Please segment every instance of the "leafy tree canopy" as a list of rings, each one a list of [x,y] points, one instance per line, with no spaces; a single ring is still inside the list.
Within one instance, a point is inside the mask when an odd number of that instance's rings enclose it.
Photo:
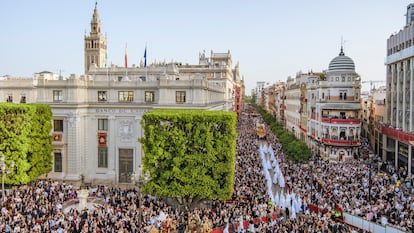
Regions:
[[[234,182],[234,173],[236,146],[236,114],[232,112],[193,110],[153,110],[145,113],[141,123],[144,130],[144,137],[140,139],[145,155],[143,159],[143,170],[150,172],[150,180],[145,184],[144,191],[160,196],[176,198],[179,203],[187,206],[200,200],[207,199],[218,199],[223,200],[231,198]]]
[[[49,106],[36,104],[23,104],[1,103],[0,106],[0,153],[4,154],[6,166],[10,172],[5,178],[5,183],[12,184],[24,184],[34,180],[40,175],[45,173],[51,170],[51,138],[50,134],[51,128],[51,118],[52,114]],[[14,163],[14,167],[10,166],[12,160]]]

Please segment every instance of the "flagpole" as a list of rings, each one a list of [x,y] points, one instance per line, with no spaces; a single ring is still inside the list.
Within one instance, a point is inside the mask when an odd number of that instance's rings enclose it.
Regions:
[[[105,48],[105,63],[106,71],[108,72],[106,72],[108,82],[108,84],[110,80],[109,79],[109,72],[108,61],[107,52],[107,48]],[[105,39],[107,42],[107,35],[105,32]]]
[[[148,78],[147,75],[148,77],[147,62],[147,42],[146,44],[144,54],[144,60],[145,74],[145,78],[147,82]]]
[[[110,80],[109,77],[109,68],[107,65],[106,70],[107,72],[106,73],[108,82],[108,84]]]
[[[126,74],[126,78],[127,80],[128,72],[128,65],[127,50],[127,44],[126,42],[125,49],[125,62]]]
[[[108,83],[110,83],[109,70],[110,67],[107,65],[106,66],[106,72],[107,70],[106,74],[107,72],[107,77]],[[106,62],[107,64],[107,61]]]

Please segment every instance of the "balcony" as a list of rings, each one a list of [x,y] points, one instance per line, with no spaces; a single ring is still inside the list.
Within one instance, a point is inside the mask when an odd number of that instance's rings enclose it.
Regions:
[[[400,130],[385,126],[382,126],[382,134],[387,135],[387,136],[397,140],[405,143],[409,145],[410,141],[414,141],[414,135],[413,133],[405,132]]]
[[[360,140],[339,140],[323,138],[322,141],[323,143],[331,145],[339,145],[348,146],[346,145],[359,146],[360,144]]]
[[[323,117],[322,120],[322,122],[326,123],[337,124],[360,124],[361,122],[361,120],[356,118],[349,118],[347,119],[341,118]]]

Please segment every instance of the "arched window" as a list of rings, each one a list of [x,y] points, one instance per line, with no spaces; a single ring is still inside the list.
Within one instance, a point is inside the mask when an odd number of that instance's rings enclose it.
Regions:
[[[349,140],[354,140],[354,131],[355,130],[351,129],[349,131]]]
[[[346,129],[342,128],[341,129],[340,133],[339,137],[340,135],[340,140],[346,140]]]
[[[333,128],[332,131],[332,136],[331,134],[332,139],[337,140],[338,138],[338,132],[337,128]]]
[[[324,138],[329,139],[330,135],[329,134],[329,129],[327,126],[325,129],[325,133]]]

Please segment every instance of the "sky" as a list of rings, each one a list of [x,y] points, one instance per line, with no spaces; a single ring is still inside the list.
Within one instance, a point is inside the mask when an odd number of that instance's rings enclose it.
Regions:
[[[342,37],[345,54],[354,60],[357,72],[363,81],[376,80],[385,80],[386,40],[405,26],[406,6],[412,2],[405,0],[300,0],[259,0],[255,1],[239,0],[211,0],[207,1],[185,0],[165,1],[157,0],[146,1],[130,0],[97,0],[98,10],[102,25],[101,31],[108,37],[108,62],[123,66],[126,44],[129,65],[141,63],[146,45],[148,50],[147,58],[149,63],[156,61],[173,61],[192,64],[198,64],[199,53],[205,50],[208,56],[211,51],[220,53],[230,51],[233,59],[233,68],[238,61],[241,74],[244,78],[247,96],[256,85],[256,81],[263,81],[270,84],[280,81],[286,81],[288,76],[294,77],[298,71],[306,72],[311,71],[319,72],[327,69],[331,60],[339,54]],[[0,0],[0,76],[7,75],[23,77],[32,77],[35,73],[47,70],[67,77],[71,74],[82,75],[84,68],[84,35],[90,32],[90,24],[96,0],[42,0],[38,1],[22,0]]]

